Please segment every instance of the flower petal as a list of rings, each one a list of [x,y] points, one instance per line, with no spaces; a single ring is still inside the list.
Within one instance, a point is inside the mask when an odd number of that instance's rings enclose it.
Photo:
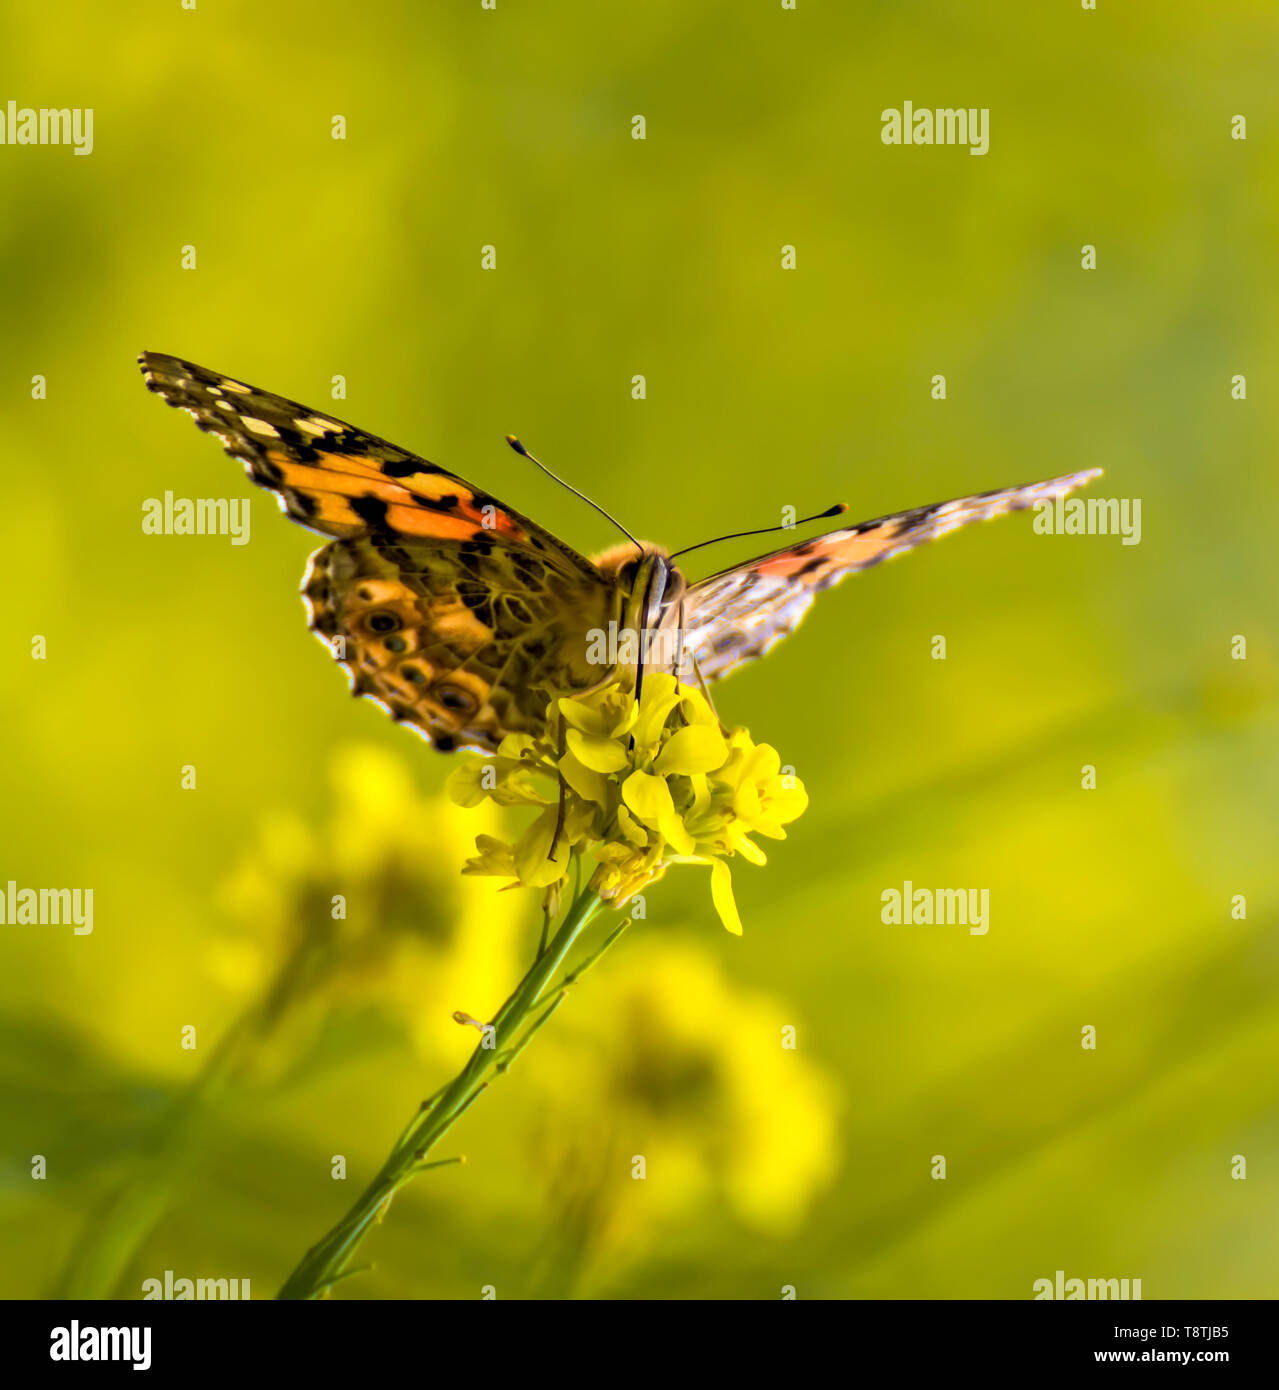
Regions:
[[[662,816],[659,824],[659,828],[664,838],[677,853],[683,855],[693,854],[696,846],[695,839],[685,826],[679,815],[673,812]]]
[[[536,758],[536,741],[531,735],[523,733],[513,733],[505,736],[499,746],[499,757],[517,762],[521,761],[527,756]]]
[[[682,712],[684,719],[690,724],[710,724],[718,728],[719,724],[718,717],[706,698],[696,686],[686,686],[681,690]]]
[[[716,726],[705,723],[692,725],[676,730],[666,742],[654,763],[655,770],[663,774],[683,774],[708,773],[722,766],[727,759],[729,750],[726,742]]]
[[[565,697],[558,699],[558,707],[561,717],[568,726],[589,735],[604,736],[608,733],[607,720],[600,710],[583,700]]]
[[[761,785],[778,776],[781,764],[780,756],[774,747],[767,744],[759,744],[748,757],[746,771],[746,775]]]
[[[477,855],[467,860],[462,870],[463,874],[482,875],[497,875],[515,877],[516,871],[512,848],[504,842],[488,834],[480,834],[476,838]]]
[[[609,784],[606,778],[596,771],[585,766],[570,750],[557,762],[560,771],[570,789],[580,797],[598,805],[607,805],[609,801]]]
[[[711,885],[712,901],[721,920],[726,929],[736,935],[742,935],[743,929],[736,905],[732,887],[731,876],[727,863],[720,859],[715,859],[711,866]]]
[[[636,746],[646,750],[657,744],[670,714],[682,698],[675,677],[664,673],[651,674],[646,678],[640,703],[639,714],[634,726],[633,735]]]
[[[606,774],[616,772],[627,766],[629,760],[626,750],[622,744],[610,738],[584,732],[571,726],[567,732],[567,744],[569,749],[584,766],[596,772]]]
[[[670,791],[664,779],[642,771],[637,770],[628,777],[622,787],[623,798],[633,813],[650,826],[658,827],[663,817],[674,815],[674,806]]]
[[[738,787],[733,803],[733,809],[737,816],[749,823],[753,822],[760,814],[761,802],[759,793],[754,783],[745,779]]]
[[[459,766],[448,777],[445,784],[447,793],[455,804],[462,807],[472,808],[479,805],[488,794],[489,789],[480,784],[484,764],[475,763]]]
[[[743,831],[739,831],[732,836],[733,848],[754,865],[763,865],[767,863],[767,857],[764,851],[757,845]],[[785,838],[784,833],[780,838]]]
[[[617,814],[619,828],[627,841],[639,848],[647,848],[649,843],[649,836],[645,829],[630,813],[625,806],[619,806]]]
[[[786,788],[782,784],[782,778],[768,787],[764,800],[766,814],[778,822],[786,823],[799,817],[807,808],[809,799],[804,784],[795,778],[793,787]]]
[[[567,837],[561,836],[555,844],[555,832],[558,819],[558,809],[552,807],[543,812],[533,823],[514,847],[514,860],[521,884],[527,887],[545,887],[561,878],[567,870],[569,859],[569,846]],[[555,857],[549,857],[554,844]]]

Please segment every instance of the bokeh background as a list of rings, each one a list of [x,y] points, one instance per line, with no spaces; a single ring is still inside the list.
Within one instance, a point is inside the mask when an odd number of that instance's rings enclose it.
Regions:
[[[355,700],[305,625],[297,587],[314,538],[287,523],[215,445],[145,392],[133,361],[142,347],[175,353],[339,415],[465,474],[589,552],[616,542],[605,522],[504,448],[510,430],[639,533],[674,547],[846,499],[858,517],[1100,464],[1102,495],[1143,499],[1143,540],[1036,536],[1026,515],[977,528],[847,582],[770,659],[719,687],[719,709],[797,766],[813,803],[765,867],[735,874],[745,938],[718,926],[702,871],[672,871],[639,923],[441,1149],[468,1157],[403,1192],[337,1297],[765,1297],[1029,1298],[1037,1277],[1141,1277],[1145,1297],[1275,1297],[1279,1180],[1275,587],[1279,14],[1261,0],[1084,10],[1077,4],[599,3],[242,3],[109,7],[72,0],[0,14],[6,101],[95,109],[95,151],[0,146],[0,423],[6,599],[0,604],[3,881],[95,888],[95,928],[0,927],[1,1293],[138,1293],[146,1277],[238,1277],[266,1297],[361,1189],[417,1102],[455,1070],[475,1038],[448,1015],[495,1008],[536,940],[535,905],[455,873],[482,819],[442,801],[449,761]],[[904,102],[991,108],[990,153],[883,146],[879,112]],[[143,535],[142,503],[164,494],[253,498],[252,542]],[[905,881],[990,888],[991,930],[882,924],[880,893]],[[695,577],[759,548],[742,541],[697,558]],[[353,904],[341,925],[326,910],[336,890]]]

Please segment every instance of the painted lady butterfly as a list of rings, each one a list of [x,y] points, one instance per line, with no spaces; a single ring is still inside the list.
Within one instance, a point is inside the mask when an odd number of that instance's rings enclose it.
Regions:
[[[354,693],[379,701],[396,720],[418,727],[441,752],[465,746],[492,752],[506,733],[540,729],[549,697],[592,690],[617,672],[592,660],[591,632],[673,633],[701,679],[709,682],[762,655],[795,628],[818,593],[845,577],[960,527],[1065,494],[1099,476],[1097,469],[900,512],[805,540],[689,585],[668,551],[635,541],[588,560],[535,523],[433,463],[319,412],[171,356],[145,352],[140,359],[147,386],[217,437],[256,483],[276,493],[286,514],[331,540],[312,557],[304,586],[311,626],[350,670]]]

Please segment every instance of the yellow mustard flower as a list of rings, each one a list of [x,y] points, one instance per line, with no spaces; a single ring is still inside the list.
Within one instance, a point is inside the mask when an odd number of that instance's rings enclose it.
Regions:
[[[222,897],[239,928],[223,937],[209,962],[223,987],[247,995],[288,967],[292,982],[280,997],[288,999],[292,1036],[280,1038],[279,1058],[267,1058],[266,1067],[286,1065],[306,1034],[316,1032],[334,1005],[374,1005],[402,1024],[423,1056],[448,1062],[464,1060],[475,1039],[452,1020],[459,1006],[480,1014],[496,1008],[519,973],[524,930],[520,905],[509,897],[495,901],[479,882],[462,880],[450,866],[467,851],[467,839],[445,799],[420,794],[402,763],[378,746],[357,745],[340,748],[331,759],[331,805],[314,822],[296,815],[273,815],[225,885]],[[494,829],[499,814],[487,806]]]
[[[493,758],[458,769],[449,780],[450,793],[461,806],[476,806],[487,799],[500,805],[536,807],[537,818],[514,844],[483,834],[463,873],[507,877],[517,885],[561,892],[572,853],[583,852],[598,864],[590,884],[600,897],[619,907],[677,862],[710,865],[712,900],[726,929],[741,934],[728,860],[735,853],[758,865],[767,858],[752,836],[785,839],[784,827],[808,806],[804,787],[769,744],[756,745],[743,727],[724,732],[704,695],[667,674],[649,674],[638,701],[627,687],[615,682],[585,696],[551,701],[544,733],[508,735]]]
[[[626,955],[600,971],[539,1045],[546,1063],[528,1072],[542,1110],[554,1110],[555,1124],[532,1132],[528,1141],[551,1190],[572,1205],[596,1277],[616,1278],[618,1259],[633,1258],[669,1224],[688,1221],[691,1212],[723,1198],[742,1224],[778,1236],[794,1233],[836,1176],[841,1156],[836,1081],[795,1038],[808,1036],[789,1003],[731,981],[717,961],[691,945],[651,936],[630,941]],[[642,1154],[648,1182],[618,1181]],[[570,1191],[564,1189],[564,1172],[575,1175]]]

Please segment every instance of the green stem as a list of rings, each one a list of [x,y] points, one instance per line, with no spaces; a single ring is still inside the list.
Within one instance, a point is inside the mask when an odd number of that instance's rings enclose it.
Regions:
[[[500,1059],[508,1066],[545,1017],[517,1044],[517,1035],[576,940],[603,904],[589,888],[576,896],[557,931],[492,1022],[491,1028],[460,1073],[428,1107],[423,1107],[391,1152],[381,1169],[344,1217],[303,1258],[276,1296],[280,1299],[314,1299],[322,1297],[339,1278],[358,1245],[399,1188],[422,1170],[426,1156],[489,1083],[486,1075]]]

